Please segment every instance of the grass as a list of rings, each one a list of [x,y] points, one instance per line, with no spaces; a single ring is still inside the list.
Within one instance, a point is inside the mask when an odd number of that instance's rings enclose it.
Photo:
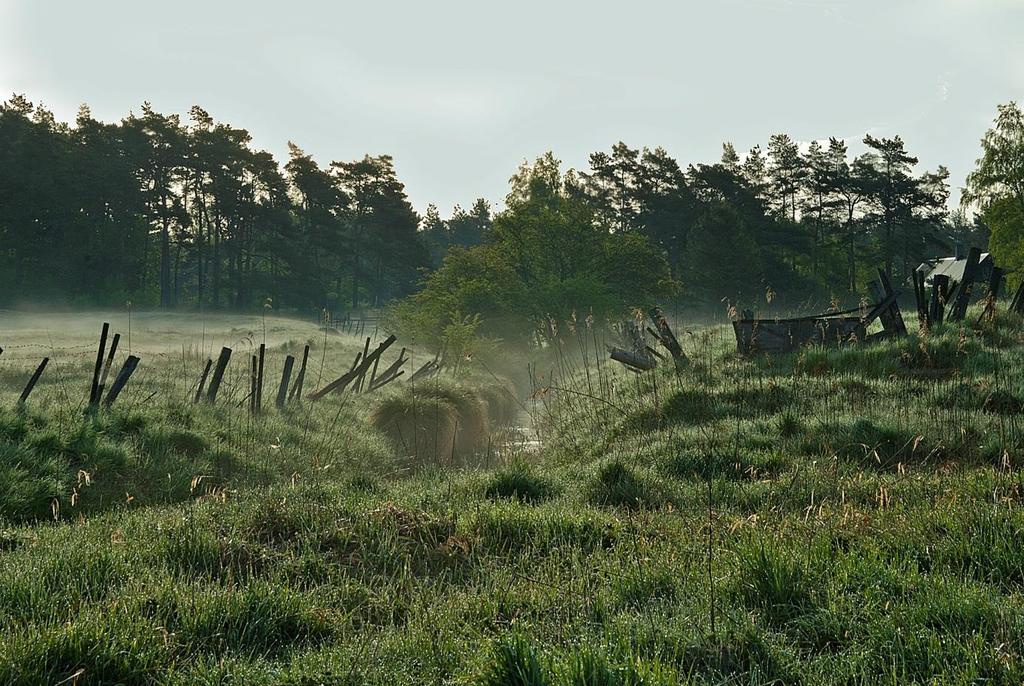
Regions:
[[[413,388],[401,381],[380,394],[334,398],[250,417],[244,407],[245,370],[225,382],[225,401],[213,407],[189,403],[189,389],[210,352],[246,327],[225,318],[185,355],[162,341],[192,335],[156,318],[132,332],[145,364],[110,412],[83,412],[92,351],[54,353],[54,367],[24,409],[13,402],[34,359],[17,347],[46,337],[27,327],[0,360],[0,683],[158,684],[720,684],[1020,683],[1024,678],[1024,573],[1021,453],[1024,321],[1002,314],[995,322],[840,350],[813,349],[781,358],[740,359],[727,328],[701,330],[683,340],[693,364],[679,374],[667,369],[639,376],[586,362],[566,345],[524,401],[544,442],[528,451],[503,438],[516,413],[487,372]],[[442,408],[455,417],[482,433],[457,461],[439,454],[414,459],[375,417],[407,411],[413,401]],[[362,341],[330,336],[278,319],[268,378],[278,374],[282,356],[313,340],[312,388],[347,370]],[[60,347],[85,346],[70,331]]]

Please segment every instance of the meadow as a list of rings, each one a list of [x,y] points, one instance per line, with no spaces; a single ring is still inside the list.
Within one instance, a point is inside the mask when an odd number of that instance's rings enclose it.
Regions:
[[[108,412],[85,407],[100,321],[126,333],[127,313],[92,313],[41,318],[0,312],[0,684],[679,684],[1017,684],[1024,680],[1024,614],[1020,452],[1024,390],[1024,320],[1006,312],[981,323],[973,310],[966,321],[901,339],[766,358],[740,358],[728,326],[710,326],[680,336],[691,365],[636,375],[608,364],[595,331],[565,326],[562,343],[537,355],[484,353],[418,385],[400,381],[374,394],[344,394],[251,415],[244,401],[248,370],[235,362],[217,406],[190,402],[203,362],[228,344],[242,357],[266,340],[270,386],[276,385],[282,357],[311,345],[309,389],[346,372],[363,339],[321,331],[316,324],[271,317],[133,315],[131,345],[143,362],[122,398]],[[54,364],[23,408],[15,401],[39,357],[50,354]],[[402,341],[412,350],[414,369],[434,354]],[[394,431],[411,407],[418,412],[404,433]]]

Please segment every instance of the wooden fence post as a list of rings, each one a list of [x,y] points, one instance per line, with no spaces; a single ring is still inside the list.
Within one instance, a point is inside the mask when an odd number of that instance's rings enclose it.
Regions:
[[[662,345],[672,354],[675,366],[678,369],[687,365],[689,361],[683,350],[681,345],[671,328],[663,312],[660,307],[653,307],[650,313],[651,317],[657,326],[657,330],[652,332]]]
[[[361,373],[356,381],[355,388],[355,392],[361,392],[363,384],[363,380],[365,376],[365,370]],[[363,358],[365,361],[369,352],[370,339],[368,336],[365,340],[363,355]]]
[[[257,355],[253,354],[251,357],[250,384],[249,404],[250,408],[250,414],[255,414],[256,410],[257,385],[258,377],[258,360]]]
[[[104,406],[108,408],[114,403],[121,392],[136,369],[140,361],[138,357],[129,354],[111,387],[104,401]]]
[[[917,307],[919,326],[923,327],[927,327],[929,323],[929,310],[924,281],[925,279],[924,275],[915,269],[912,273],[914,284],[915,298]]]
[[[105,362],[99,384],[96,396],[96,402],[98,403],[103,394],[109,374],[118,346],[120,338],[120,333],[115,333],[111,343],[110,349]]]
[[[207,396],[206,401],[211,404],[215,402],[225,371],[232,354],[232,349],[223,346],[219,355],[210,384]]]
[[[99,343],[90,392],[89,405],[93,406],[99,403],[100,399],[99,392],[99,383],[104,357],[109,329],[109,323],[103,322],[101,334]]]
[[[310,346],[306,345],[304,349],[303,356],[299,371],[295,383],[289,396],[289,401],[296,399],[300,400],[306,372]]]
[[[201,400],[202,393],[204,389],[205,384],[213,363],[211,359],[208,359],[206,363],[203,371],[196,391],[194,395],[193,402],[194,404],[198,404]]]
[[[933,277],[931,306],[930,319],[932,325],[941,324],[943,323],[949,292],[948,293],[949,279],[948,275],[941,274]]]
[[[264,370],[265,344],[261,344],[259,348],[258,361],[258,367],[256,393],[255,401],[256,405],[256,412],[260,412],[262,409],[262,392],[264,384]]]
[[[278,409],[283,408],[285,404],[292,370],[295,360],[292,355],[287,355],[284,365],[281,382],[278,391],[275,404]]]
[[[1012,298],[1010,306],[1011,311],[1018,314],[1024,313],[1024,280],[1022,280],[1015,292]]]
[[[50,358],[44,357],[29,380],[19,399],[19,404],[25,403],[45,369]]]
[[[983,311],[978,319],[979,324],[986,317],[990,318],[994,316],[996,303],[1002,283],[1004,270],[1001,268],[993,266],[991,270],[990,277],[988,283],[988,290],[985,299],[985,303]]]
[[[373,361],[377,358],[395,342],[396,337],[392,335],[376,347],[375,351],[363,358],[362,353],[357,356],[357,360],[350,371],[309,396],[309,399],[315,401],[332,392],[341,392],[350,384],[358,378],[366,373]]]

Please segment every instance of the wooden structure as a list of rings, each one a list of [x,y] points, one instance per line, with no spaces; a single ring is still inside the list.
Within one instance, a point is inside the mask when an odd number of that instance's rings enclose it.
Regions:
[[[652,370],[657,366],[659,360],[666,360],[665,356],[648,344],[644,334],[649,334],[669,352],[678,371],[690,363],[660,307],[654,307],[649,311],[650,321],[655,325],[644,327],[641,318],[628,322],[622,329],[623,337],[629,347],[609,347],[610,358],[622,364],[632,371],[641,372]]]
[[[959,322],[965,318],[967,309],[975,293],[981,293],[984,304],[982,318],[992,316],[1008,270],[995,265],[991,255],[972,247],[964,257],[944,258],[923,263],[912,273],[919,320],[923,328],[940,324],[944,321]],[[1021,312],[1024,307],[1024,301],[1019,290],[1010,306],[1011,311]]]
[[[877,302],[868,309],[859,308],[792,318],[756,319],[751,311],[744,311],[741,317],[733,321],[734,332],[736,336],[738,352],[742,354],[767,353],[779,354],[794,351],[809,345],[841,345],[855,341],[865,341],[886,337],[906,336],[907,331],[897,300],[899,292],[894,289],[887,274],[879,269],[879,281],[870,283],[870,291]],[[876,319],[881,321],[883,331],[868,336],[867,330]]]

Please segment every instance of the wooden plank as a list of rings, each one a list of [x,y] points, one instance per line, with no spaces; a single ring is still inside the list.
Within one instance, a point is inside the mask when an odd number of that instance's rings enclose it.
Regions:
[[[404,365],[407,360],[405,357],[406,348],[402,348],[399,356],[396,361],[381,373],[377,380],[387,379],[391,376],[396,374],[400,368]],[[375,383],[371,382],[370,386],[373,387]]]
[[[998,299],[1004,282],[1005,270],[1000,267],[993,266],[992,269],[989,281],[989,296],[994,300]]]
[[[206,399],[207,402],[211,404],[215,403],[216,399],[223,377],[232,354],[232,349],[227,347],[223,347],[219,355],[210,384]]]
[[[140,362],[140,358],[129,354],[111,387],[104,401],[104,406],[108,408],[114,403],[128,382]]]
[[[436,358],[435,359],[429,360],[410,376],[409,382],[413,383],[422,378],[427,378],[440,370],[440,366]]]
[[[275,404],[278,409],[283,408],[285,404],[291,375],[295,359],[292,355],[287,355],[285,361],[282,376],[277,395]]]
[[[872,281],[867,285],[872,299],[876,304],[885,301],[887,296],[881,283],[877,281]],[[895,331],[895,323],[892,318],[888,306],[878,313],[878,317],[881,321],[883,330],[888,331]]]
[[[907,330],[901,313],[897,299],[892,305],[889,310],[890,316],[895,325],[895,331],[896,335],[903,336],[907,334]],[[899,294],[893,287],[888,273],[879,267],[878,271],[880,280],[886,295],[893,293]]]
[[[23,390],[18,402],[22,404],[26,402],[32,391],[39,380],[48,363],[49,359],[48,357],[44,357],[40,364],[37,367],[26,386]]]
[[[878,281],[872,281],[868,285],[873,298],[876,302],[887,302],[887,306],[878,313],[884,330],[895,336],[905,335],[907,331],[897,304],[896,298],[889,298],[890,294],[899,297],[897,292],[892,287],[887,274],[880,268]]]

